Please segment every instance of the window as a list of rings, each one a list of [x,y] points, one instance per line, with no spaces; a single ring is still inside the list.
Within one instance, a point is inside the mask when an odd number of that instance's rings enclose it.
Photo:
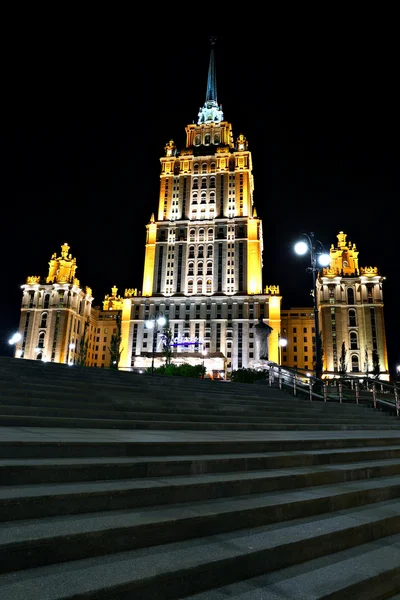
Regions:
[[[206,289],[207,293],[211,293],[212,291],[212,282],[209,278],[206,283],[207,288]]]
[[[214,234],[213,230],[214,229],[210,228],[208,230],[208,240],[211,241],[213,240]],[[211,247],[211,253],[212,251],[212,246],[207,247],[210,249]]]
[[[45,332],[41,332],[39,333],[38,344],[38,348],[44,348]]]
[[[188,294],[192,294],[193,292],[193,280],[189,280],[188,283]]]
[[[199,241],[204,241],[204,238],[205,232],[203,228],[202,227],[199,231]]]
[[[347,290],[347,300],[348,304],[355,304],[354,297],[354,289],[350,287]]]
[[[359,363],[358,356],[356,355],[352,355],[351,358],[351,368],[352,372],[359,372]]]
[[[196,291],[198,294],[202,293],[202,281],[200,278],[197,282],[197,286],[195,287],[197,287]]]
[[[349,327],[355,327],[356,325],[356,312],[354,309],[350,309],[348,315],[349,315],[349,319],[348,323]]]
[[[49,294],[45,294],[44,299],[43,309],[44,308],[48,308],[49,306],[50,299],[50,295]]]
[[[353,350],[357,349],[358,347],[358,343],[357,334],[355,331],[351,331],[350,334],[350,349]]]
[[[40,328],[46,328],[47,324],[47,319],[48,313],[42,313],[41,317],[41,321]]]

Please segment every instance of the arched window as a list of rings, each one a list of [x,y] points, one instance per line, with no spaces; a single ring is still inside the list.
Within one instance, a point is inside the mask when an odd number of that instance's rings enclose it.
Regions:
[[[211,139],[209,134],[206,134],[205,137],[205,143],[206,145],[210,144],[210,139]]]
[[[206,192],[202,192],[201,195],[201,203],[204,204],[206,203]]]
[[[349,327],[356,327],[356,312],[354,309],[350,309],[348,313],[349,319],[349,324],[348,322]]]
[[[38,338],[38,348],[44,348],[45,334],[45,332],[40,332]]]
[[[214,176],[213,175],[210,179],[210,186],[208,187],[212,188],[215,188],[216,186],[216,180]]]
[[[201,294],[202,292],[202,281],[203,280],[199,279],[197,281],[197,287],[196,292],[197,294]]]
[[[204,238],[205,232],[203,228],[202,227],[199,231],[199,241],[204,241]]]
[[[210,197],[209,201],[211,204],[215,204],[215,194],[214,192],[210,192]]]
[[[46,328],[47,326],[47,321],[48,313],[44,312],[41,316],[41,321],[40,328]]]
[[[197,203],[198,201],[198,195],[196,191],[194,194],[193,192],[192,201],[193,203]]]
[[[195,256],[194,251],[194,246],[189,246],[189,258],[193,258],[194,260]]]
[[[214,236],[214,232],[212,228],[208,229],[208,239],[209,241],[213,240]]]
[[[198,258],[203,258],[204,247],[201,244],[198,248]]]
[[[203,275],[203,263],[201,262],[198,263],[197,274],[199,275]]]
[[[194,263],[192,262],[191,261],[188,265],[188,273],[189,277],[190,275],[194,275]]]
[[[350,334],[350,349],[353,350],[357,349],[358,347],[358,343],[357,334],[355,331],[351,331]]]
[[[198,133],[195,138],[195,145],[198,146],[201,144],[201,137]]]
[[[351,368],[352,372],[359,372],[359,361],[358,356],[354,354],[354,355],[351,356]]]
[[[207,163],[203,163],[202,166],[202,173],[206,173],[207,171]]]
[[[211,275],[212,273],[212,263],[213,262],[209,261],[207,263],[207,275]]]
[[[39,352],[36,356],[36,360],[42,360],[42,352]]]
[[[199,170],[199,164],[197,163],[195,163],[193,169],[194,167],[194,173],[197,174]]]
[[[351,287],[350,286],[347,290],[347,303],[352,305],[355,304],[354,295],[354,289]]]
[[[45,308],[49,308],[50,298],[50,294],[45,294],[44,298],[44,302],[43,307]]]
[[[216,164],[215,163],[211,163],[210,168],[211,172],[215,172],[216,168]],[[215,178],[214,179],[215,181]]]
[[[207,189],[207,179],[206,177],[202,177],[201,185],[201,189]]]
[[[207,287],[206,291],[208,292],[206,293],[211,293],[212,291],[212,283],[211,279],[207,279],[206,285]]]
[[[207,248],[207,258],[209,258],[213,256],[213,247],[212,245],[208,245]]]
[[[194,178],[193,181],[193,189],[196,190],[198,189],[198,185],[199,181],[198,178]]]
[[[193,229],[191,229],[189,234],[190,236],[190,240],[191,242],[195,241],[195,230]]]
[[[192,294],[193,292],[193,280],[189,280],[188,283],[188,294]]]

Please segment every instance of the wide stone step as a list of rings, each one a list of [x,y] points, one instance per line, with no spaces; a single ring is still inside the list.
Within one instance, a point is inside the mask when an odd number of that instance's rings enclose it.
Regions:
[[[196,439],[189,433],[188,439],[176,440],[160,440],[158,434],[146,441],[128,441],[124,438],[120,441],[87,441],[86,432],[79,433],[80,440],[72,439],[70,430],[60,432],[57,437],[58,441],[47,441],[40,427],[32,431],[28,429],[30,436],[37,440],[26,441],[26,429],[21,430],[20,441],[1,441],[7,434],[7,428],[0,428],[0,457],[5,459],[30,458],[54,458],[125,457],[161,456],[182,457],[201,454],[206,455],[253,453],[275,452],[311,452],[317,450],[332,451],[354,449],[361,453],[363,449],[396,446],[400,446],[400,438],[397,434],[384,437],[367,434],[351,438],[351,433],[339,434],[339,438],[325,435],[313,434],[302,439],[287,439],[278,437],[277,439],[238,439],[234,433],[234,440],[226,439],[225,433],[216,440]]]
[[[159,545],[164,543],[184,540],[287,521],[397,498],[400,493],[400,477],[394,477],[343,483],[339,486],[332,485],[262,494],[233,498],[216,499],[212,501],[187,503],[126,510],[100,512],[89,514],[59,516],[4,523],[0,531],[0,571],[4,572],[37,567],[63,561],[74,560]]]
[[[397,593],[400,589],[400,534],[397,533],[330,555],[308,561],[302,564],[285,568],[278,571],[245,580],[239,583],[229,585],[206,592],[178,596],[185,600],[225,600],[229,598],[233,600],[315,600],[348,600],[352,599],[363,600],[395,600],[400,597]],[[115,600],[122,600],[123,596],[114,595]],[[141,599],[146,597],[135,594],[135,598]]]
[[[197,413],[186,412],[182,406],[180,412],[172,411],[165,412],[161,410],[157,412],[128,411],[118,408],[107,410],[81,408],[79,405],[73,408],[35,406],[4,405],[0,403],[0,415],[12,415],[56,417],[66,417],[108,419],[144,420],[157,421],[213,422],[220,423],[259,423],[261,418],[265,423],[318,423],[325,422],[327,418],[326,414],[313,412],[312,407],[306,412],[298,412],[295,407],[290,413],[281,413],[273,411],[266,411],[256,416],[250,416],[245,412],[239,415],[226,411],[226,414],[210,414],[205,412]],[[370,412],[357,414],[343,415],[339,410],[334,414],[328,416],[330,424],[341,423],[369,423],[374,424],[381,422],[385,424],[391,422],[388,414]]]
[[[288,431],[301,430],[305,431],[332,430],[400,430],[399,420],[394,418],[383,421],[363,423],[361,418],[354,423],[347,421],[343,423],[332,423],[329,417],[317,423],[310,421],[306,423],[298,423],[294,417],[292,423],[280,423],[256,422],[248,422],[238,423],[230,421],[218,422],[199,421],[195,422],[185,421],[160,421],[146,420],[108,419],[36,416],[32,415],[13,415],[1,414],[0,408],[0,426],[18,426],[75,428],[122,429],[192,430],[198,430],[205,431],[210,430],[249,431],[253,430],[278,431]]]
[[[64,483],[9,486],[0,486],[0,520],[28,519],[56,515],[67,515],[91,512],[121,510],[165,504],[198,502],[207,500],[272,492],[327,485],[393,476],[393,481],[400,481],[400,461],[396,459],[387,459],[380,461],[292,468],[229,473],[212,473],[200,475],[153,478]]]
[[[0,476],[1,486],[46,483],[50,484],[135,478],[194,475],[199,475],[215,473],[226,473],[238,471],[250,471],[333,464],[394,459],[400,459],[400,446],[383,447],[334,450],[317,450],[306,452],[267,452],[260,454],[251,453],[241,454],[196,455],[179,457],[173,456],[125,457],[80,458],[4,459],[0,459]]]
[[[317,402],[291,401],[287,403],[268,400],[262,403],[254,404],[247,402],[232,404],[227,397],[225,401],[212,402],[183,400],[179,401],[156,400],[147,398],[122,399],[111,396],[100,401],[94,400],[90,397],[67,395],[59,397],[55,394],[48,397],[39,393],[32,394],[29,391],[29,396],[0,396],[0,406],[16,406],[25,407],[36,406],[40,407],[71,408],[107,410],[107,409],[131,411],[162,412],[189,412],[193,414],[224,414],[258,416],[265,414],[270,414],[272,410],[275,415],[290,415],[295,411],[298,415],[305,414],[343,415],[370,416],[384,414],[356,405],[349,405],[345,408],[336,404],[326,404]]]

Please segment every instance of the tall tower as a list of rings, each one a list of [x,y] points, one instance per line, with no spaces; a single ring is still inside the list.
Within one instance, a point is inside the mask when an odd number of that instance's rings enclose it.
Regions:
[[[374,357],[378,359],[381,373],[380,379],[389,381],[388,362],[384,318],[384,307],[382,289],[384,278],[378,271],[377,267],[359,267],[358,249],[355,244],[347,240],[347,236],[342,230],[337,236],[338,242],[336,247],[332,244],[330,251],[331,262],[329,267],[322,270],[317,282],[317,292],[324,352],[324,376],[331,377],[338,373],[343,342],[346,352],[347,372],[360,377],[372,372],[374,365]]]
[[[144,322],[148,316],[160,311],[167,316],[175,338],[192,341],[201,340],[201,346],[177,347],[177,353],[195,354],[203,348],[209,357],[220,358],[214,367],[224,371],[247,366],[254,356],[253,327],[261,316],[273,329],[270,339],[270,360],[278,361],[278,334],[280,326],[280,299],[278,286],[270,286],[271,294],[263,294],[262,281],[262,262],[263,242],[262,223],[253,204],[254,180],[252,170],[252,158],[247,139],[243,134],[234,137],[231,123],[224,119],[224,113],[217,99],[215,40],[212,37],[205,101],[198,113],[197,121],[186,126],[186,145],[180,151],[172,138],[165,146],[165,154],[161,158],[160,187],[157,212],[153,213],[146,227],[146,239],[143,281],[141,297],[130,297],[123,314],[122,329],[124,351],[121,358],[124,367],[143,365],[144,352],[151,350],[151,342],[144,328]]]
[[[161,176],[157,220],[153,214],[147,227],[145,263],[142,292],[144,296],[183,294],[262,294],[262,224],[256,213],[253,202],[254,181],[252,171],[252,160],[245,135],[239,135],[234,142],[231,124],[224,120],[222,109],[217,100],[214,46],[212,46],[208,74],[206,100],[199,112],[197,122],[186,126],[186,147],[179,152],[173,140],[169,141],[165,147],[165,156],[161,158]]]

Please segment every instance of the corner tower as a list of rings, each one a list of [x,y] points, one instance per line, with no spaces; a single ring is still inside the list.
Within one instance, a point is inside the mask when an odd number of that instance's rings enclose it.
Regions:
[[[389,380],[387,348],[384,322],[383,283],[385,278],[379,272],[377,267],[359,267],[359,252],[355,244],[347,240],[347,235],[341,230],[337,236],[338,242],[336,247],[332,244],[330,250],[331,263],[329,267],[323,269],[317,281],[317,289],[324,353],[324,376],[329,377],[337,377],[343,342],[346,352],[347,372],[357,377],[364,377],[373,371],[375,357],[379,362],[382,380]]]

